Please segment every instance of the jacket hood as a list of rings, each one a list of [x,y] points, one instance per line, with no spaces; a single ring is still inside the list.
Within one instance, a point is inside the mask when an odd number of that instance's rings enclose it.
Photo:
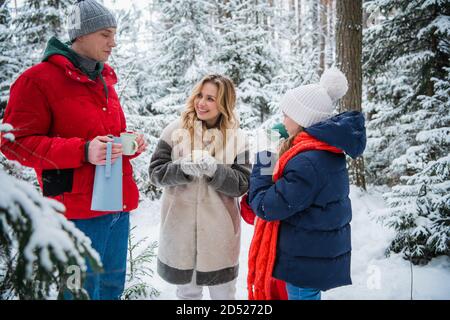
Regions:
[[[78,58],[79,55],[65,43],[62,42],[55,37],[52,37],[48,42],[44,54],[42,61],[44,62],[49,60],[50,57],[54,55],[60,55],[66,57],[76,68],[80,69],[83,73],[88,74],[88,72],[82,68]],[[96,75],[99,75],[103,69],[104,65],[103,63],[99,62],[97,66],[95,71]]]
[[[347,154],[354,159],[362,154],[366,146],[366,139],[365,120],[363,114],[357,111],[352,111],[348,112],[344,112],[333,117],[313,125],[305,129],[306,132],[318,139],[342,150]]]

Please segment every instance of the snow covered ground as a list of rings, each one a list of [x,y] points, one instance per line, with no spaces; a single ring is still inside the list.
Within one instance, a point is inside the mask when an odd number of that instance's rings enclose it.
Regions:
[[[384,209],[384,202],[377,190],[369,190],[369,193],[363,192],[352,186],[350,195],[352,202],[353,211],[352,232],[352,275],[353,285],[335,289],[323,293],[321,298],[329,300],[352,299],[410,299],[411,291],[411,267],[409,263],[398,255],[393,255],[388,258],[384,257],[384,252],[394,233],[375,221],[378,211]],[[450,299],[450,257],[441,257],[431,261],[427,266],[413,266],[413,299]],[[138,209],[131,214],[132,225],[136,227],[135,232],[136,240],[141,238],[148,237],[148,242],[158,240],[160,211],[160,202],[144,200]],[[247,255],[253,231],[253,227],[242,221],[242,234],[239,277],[238,278],[237,299],[247,299],[246,281],[247,273]],[[148,278],[149,283],[161,293],[157,299],[176,299],[174,286],[163,281],[155,272],[154,278]],[[209,295],[206,289],[203,296],[209,300]],[[156,259],[152,264],[152,269],[156,271]]]

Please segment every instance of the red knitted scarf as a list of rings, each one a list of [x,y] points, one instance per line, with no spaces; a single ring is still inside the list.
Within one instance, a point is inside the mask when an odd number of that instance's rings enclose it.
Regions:
[[[260,219],[256,219],[256,223],[254,232],[250,247],[248,266],[248,275],[247,282],[248,286],[249,300],[287,300],[287,295],[285,282],[272,277],[273,268],[275,263],[278,233],[279,225],[280,221],[273,221],[271,222]],[[342,150],[331,146],[311,136],[305,132],[301,132],[296,137],[291,148],[282,155],[276,163],[273,175],[273,181],[275,182],[282,177],[283,171],[288,161],[301,152],[312,150],[324,150],[335,153],[342,153]]]

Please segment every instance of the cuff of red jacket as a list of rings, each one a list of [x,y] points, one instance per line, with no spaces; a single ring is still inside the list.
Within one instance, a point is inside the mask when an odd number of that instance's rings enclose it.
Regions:
[[[87,141],[84,146],[84,162],[89,162],[89,146],[91,141]]]

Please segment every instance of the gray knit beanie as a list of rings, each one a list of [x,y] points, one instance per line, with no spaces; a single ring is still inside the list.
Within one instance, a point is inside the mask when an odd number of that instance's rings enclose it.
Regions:
[[[73,5],[68,17],[68,30],[70,41],[74,41],[77,37],[95,32],[99,30],[112,27],[117,28],[117,23],[115,18],[109,10],[94,0],[82,0]]]

